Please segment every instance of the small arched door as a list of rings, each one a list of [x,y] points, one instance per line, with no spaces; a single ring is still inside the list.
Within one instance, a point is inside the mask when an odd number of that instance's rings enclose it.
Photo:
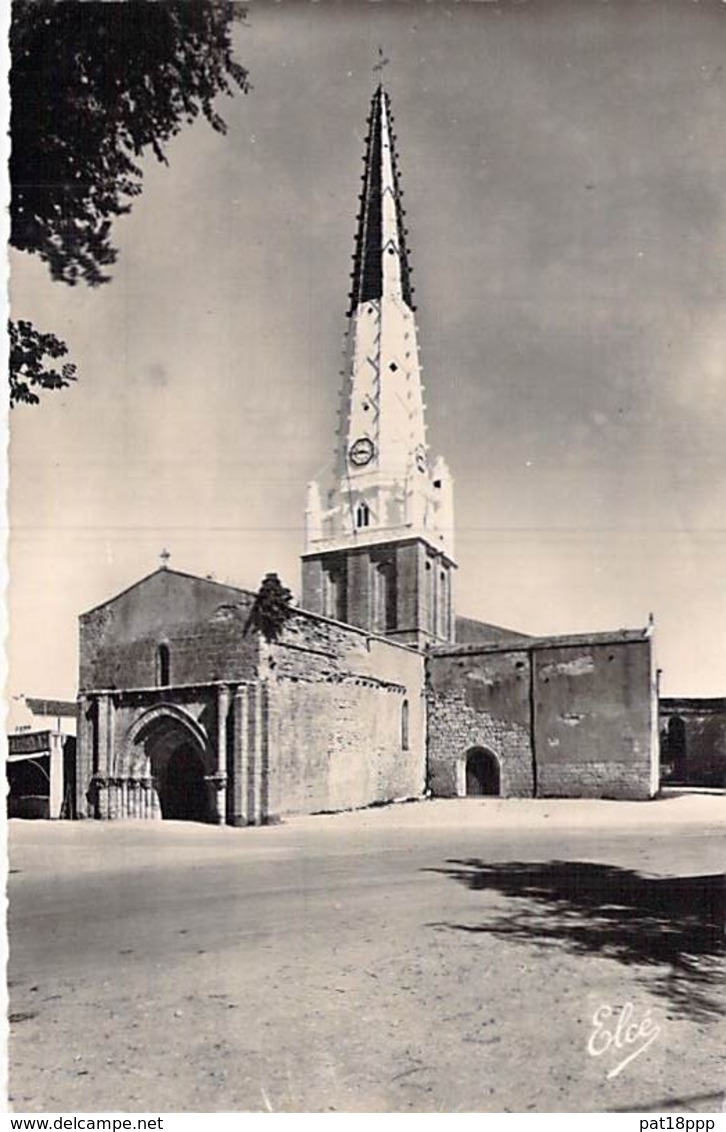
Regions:
[[[679,716],[674,716],[669,719],[668,728],[667,750],[672,767],[672,779],[677,783],[685,783],[687,779],[687,742],[685,721]]]
[[[500,772],[499,763],[494,753],[482,748],[475,748],[467,753],[465,769],[467,796],[500,796]]]

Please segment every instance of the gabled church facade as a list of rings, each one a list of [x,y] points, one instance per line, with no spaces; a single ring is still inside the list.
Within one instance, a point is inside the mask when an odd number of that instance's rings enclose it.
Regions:
[[[300,610],[294,612],[278,640],[269,642],[249,625],[255,594],[164,567],[80,618],[79,775],[81,813],[100,818],[175,818],[239,825],[256,824],[287,814],[354,808],[388,800],[421,796],[425,783],[424,657],[416,650]]]
[[[236,825],[258,824],[291,814],[337,810],[434,795],[649,797],[657,790],[657,707],[651,628],[575,637],[534,638],[454,615],[453,485],[446,462],[429,454],[409,259],[389,99],[381,86],[372,97],[349,313],[348,346],[335,464],[330,483],[308,487],[301,604],[271,640],[253,628],[253,593],[163,567],[80,618],[77,799],[78,816],[105,818],[184,819]]]

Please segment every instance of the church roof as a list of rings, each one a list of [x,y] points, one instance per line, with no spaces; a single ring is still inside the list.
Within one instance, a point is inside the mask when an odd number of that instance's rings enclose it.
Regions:
[[[665,712],[705,714],[726,712],[726,697],[674,697],[659,697],[659,705],[661,710]]]
[[[469,617],[457,615],[455,619],[455,625],[456,643],[461,644],[499,644],[532,640],[531,635]]]
[[[651,637],[652,626],[639,629],[623,629],[599,632],[530,637],[523,637],[519,640],[504,640],[498,643],[469,643],[437,645],[430,648],[431,655],[463,655],[489,652],[534,651],[556,648],[596,646],[600,645],[629,643],[647,640]]]
[[[403,222],[404,214],[395,147],[395,136],[391,129],[393,121],[388,95],[380,85],[373,96],[369,117],[366,154],[358,226],[349,314],[361,303],[381,298],[384,292],[384,251],[391,248],[398,253],[402,296],[408,306],[412,308],[409,257]],[[385,197],[390,195],[394,208],[384,208]]]
[[[75,701],[66,701],[62,700],[38,698],[26,696],[25,703],[32,714],[39,716],[75,717],[77,708]]]
[[[247,590],[231,583],[221,582],[213,578],[196,575],[165,566],[161,566],[154,571],[138,580],[99,604],[81,614],[81,617],[87,617],[105,607],[114,603],[134,590],[146,584],[152,579],[167,575],[211,587],[217,587],[223,590],[237,594],[241,594],[250,599],[254,599],[255,595],[254,591]]]

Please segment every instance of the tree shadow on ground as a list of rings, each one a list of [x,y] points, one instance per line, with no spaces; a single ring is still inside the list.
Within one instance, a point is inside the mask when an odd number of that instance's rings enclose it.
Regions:
[[[718,1016],[724,1003],[718,1001],[723,987],[723,940],[725,880],[722,874],[681,877],[655,877],[610,865],[584,862],[554,861],[539,863],[510,862],[490,864],[479,859],[449,860],[446,867],[427,869],[458,881],[475,891],[496,892],[514,900],[504,911],[492,911],[482,923],[474,925],[448,923],[435,925],[472,933],[485,933],[516,942],[563,948],[574,954],[596,953],[631,967],[649,968],[637,975],[650,990],[664,997],[678,1013],[702,1020]]]

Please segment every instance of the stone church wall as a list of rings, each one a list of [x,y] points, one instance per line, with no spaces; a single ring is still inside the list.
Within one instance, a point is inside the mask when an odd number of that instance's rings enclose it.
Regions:
[[[640,799],[651,798],[658,788],[654,728],[655,701],[650,640],[646,640],[535,649],[534,653],[534,730],[537,772],[537,795],[545,797],[596,797]]]
[[[298,613],[287,626],[280,641],[264,649],[269,719],[269,815],[346,809],[422,794],[424,789],[425,753],[423,687],[423,657],[409,649],[326,619]]]
[[[80,617],[80,690],[153,687],[161,683],[159,671],[159,649],[163,644],[168,650],[170,673],[166,683],[178,685],[251,678],[255,676],[259,651],[257,634],[244,632],[254,596],[234,588],[170,571],[161,570],[111,601]]]
[[[189,801],[188,814],[236,825],[256,824],[284,814],[358,807],[424,793],[425,752],[422,654],[337,622],[296,610],[277,642],[268,643],[256,632],[245,632],[253,595],[173,571],[161,570],[81,618],[78,735],[78,813],[84,816],[110,819],[175,817],[179,800],[165,768],[188,751],[199,779],[200,806]],[[161,671],[159,650],[167,649],[168,671]]]
[[[526,651],[504,652],[460,649],[446,654],[433,654],[428,661],[428,784],[434,796],[457,796],[465,793],[464,766],[467,752],[476,747],[486,748],[496,756],[500,767],[502,795],[527,797],[533,794],[533,756],[530,734],[530,658]]]
[[[502,796],[650,798],[658,789],[656,710],[651,640],[645,637],[603,640],[594,638],[533,640],[529,647],[459,645],[449,650],[437,650],[428,658],[428,785],[436,796],[454,796],[466,793],[466,756],[474,748],[484,748],[496,756],[500,770]]]

